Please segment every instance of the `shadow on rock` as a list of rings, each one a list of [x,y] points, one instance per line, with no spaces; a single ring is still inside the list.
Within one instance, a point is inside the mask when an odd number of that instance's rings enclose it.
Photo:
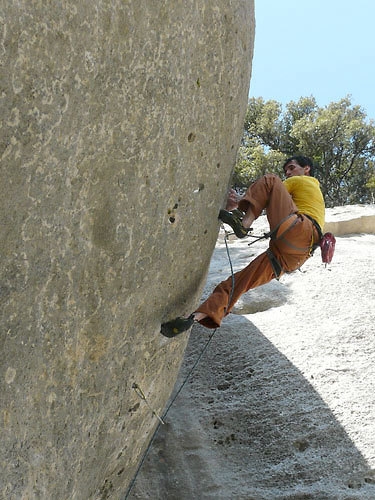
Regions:
[[[170,500],[213,499],[275,500],[288,499],[343,500],[375,498],[375,474],[369,468],[365,460],[333,413],[302,373],[250,322],[242,316],[231,315],[216,332],[208,348],[165,417],[166,425],[161,425],[128,499],[166,499]],[[208,340],[210,332],[197,325],[192,332],[176,387],[177,392]]]

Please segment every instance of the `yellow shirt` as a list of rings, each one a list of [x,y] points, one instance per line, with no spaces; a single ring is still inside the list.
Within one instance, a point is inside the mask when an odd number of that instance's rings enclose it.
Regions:
[[[298,209],[299,213],[306,214],[315,219],[321,228],[322,230],[324,228],[325,220],[325,205],[319,182],[316,178],[309,176],[303,175],[301,176],[292,176],[283,181],[284,184],[291,196]]]

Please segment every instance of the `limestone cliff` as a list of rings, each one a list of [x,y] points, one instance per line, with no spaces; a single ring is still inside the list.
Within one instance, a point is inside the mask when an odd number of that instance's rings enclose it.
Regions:
[[[161,414],[173,387],[186,343],[186,336],[170,341],[159,335],[160,323],[193,309],[199,299],[218,232],[217,214],[225,196],[242,132],[251,69],[254,29],[253,0],[195,0],[191,1],[93,0],[55,2],[2,0],[1,16],[2,32],[0,40],[1,80],[1,268],[0,299],[1,303],[0,396],[1,420],[0,497],[8,499],[90,499],[121,498],[158,421],[150,409]],[[134,383],[142,390],[148,404],[134,390]]]

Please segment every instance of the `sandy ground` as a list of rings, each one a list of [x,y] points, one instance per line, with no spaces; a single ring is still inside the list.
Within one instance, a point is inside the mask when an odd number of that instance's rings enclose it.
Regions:
[[[173,500],[212,499],[269,500],[303,499],[326,500],[375,500],[375,273],[374,268],[375,234],[351,234],[337,238],[334,260],[327,269],[322,263],[319,250],[299,271],[245,294],[236,309],[214,334],[198,325],[193,328],[175,391],[183,385],[189,371],[206,347],[203,355],[165,417],[165,424],[160,427],[128,498]],[[231,274],[222,232],[213,256],[204,296],[208,295],[215,284]],[[228,248],[235,270],[244,267],[251,257],[263,251],[267,243],[259,242],[249,247],[248,240],[229,239]],[[375,206],[352,208],[352,217],[375,215]],[[330,211],[333,219],[348,218],[348,209]],[[253,228],[255,233],[264,231],[265,221],[262,217]]]

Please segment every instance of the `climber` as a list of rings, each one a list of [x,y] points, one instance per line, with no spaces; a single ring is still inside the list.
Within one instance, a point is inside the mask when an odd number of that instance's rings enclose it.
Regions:
[[[228,195],[226,209],[220,210],[219,219],[231,226],[237,237],[242,238],[246,237],[254,220],[258,218],[265,208],[270,228],[270,239],[269,248],[253,260],[243,269],[219,284],[208,298],[188,317],[179,317],[161,325],[161,333],[167,337],[173,337],[188,330],[196,321],[208,328],[218,328],[223,318],[228,315],[240,296],[249,290],[269,282],[274,278],[279,279],[283,273],[298,270],[312,254],[315,248],[319,245],[325,220],[325,204],[318,180],[313,177],[313,163],[310,158],[298,155],[287,159],[283,166],[286,179],[282,181],[276,174],[266,174],[249,186],[243,197],[239,198],[235,191],[231,190]]]

